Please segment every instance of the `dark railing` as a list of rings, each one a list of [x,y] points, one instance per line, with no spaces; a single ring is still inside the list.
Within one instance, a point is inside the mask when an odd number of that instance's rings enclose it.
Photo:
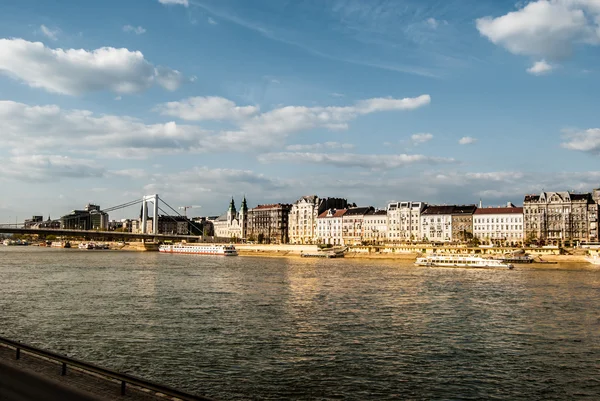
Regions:
[[[132,385],[186,401],[212,401],[207,397],[192,395],[170,387],[158,384],[127,374],[118,373],[101,367],[38,348],[16,341],[0,337],[0,343],[16,350],[15,359],[20,359],[21,354],[21,350],[58,362],[62,364],[61,375],[63,376],[67,374],[67,366],[72,366],[84,371],[92,372],[121,382],[121,395],[125,395],[127,383]]]

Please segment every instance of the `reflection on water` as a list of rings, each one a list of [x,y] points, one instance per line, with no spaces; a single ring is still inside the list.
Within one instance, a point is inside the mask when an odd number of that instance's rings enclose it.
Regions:
[[[600,271],[581,264],[544,270],[523,266],[512,271],[413,267],[409,262],[255,258],[225,258],[204,256],[2,247],[0,251],[0,334],[111,368],[221,399],[504,399],[600,399],[600,317]]]

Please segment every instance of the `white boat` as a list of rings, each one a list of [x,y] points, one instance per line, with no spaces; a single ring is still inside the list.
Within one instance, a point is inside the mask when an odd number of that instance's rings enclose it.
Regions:
[[[198,254],[207,255],[237,256],[238,255],[237,251],[233,245],[209,245],[187,244],[174,244],[166,245],[159,245],[159,252],[168,253]]]
[[[94,244],[92,243],[80,243],[78,246],[79,249],[94,249]]]
[[[501,260],[495,259],[487,259],[479,256],[467,255],[451,255],[433,254],[417,258],[415,265],[421,266],[442,267],[463,267],[486,268],[505,268],[512,269],[514,266]]]
[[[586,261],[587,261],[592,264],[596,265],[600,265],[600,255],[598,254],[594,254],[594,255],[586,257]]]

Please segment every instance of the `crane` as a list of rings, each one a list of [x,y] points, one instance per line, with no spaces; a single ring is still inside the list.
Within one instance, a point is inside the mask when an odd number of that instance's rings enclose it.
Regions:
[[[177,208],[184,211],[184,216],[187,217],[187,210],[190,209],[195,208],[199,208],[202,206],[196,205],[194,205],[190,206],[182,206]]]

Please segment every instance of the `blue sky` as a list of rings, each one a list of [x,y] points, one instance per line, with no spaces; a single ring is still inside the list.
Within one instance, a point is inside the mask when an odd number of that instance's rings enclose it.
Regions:
[[[261,203],[292,202],[304,195],[346,197],[357,204],[382,207],[391,200],[416,200],[434,203],[521,203],[525,193],[553,190],[587,191],[600,186],[600,126],[598,108],[600,81],[600,6],[596,0],[542,0],[527,2],[488,0],[441,1],[361,0],[176,0],[82,1],[2,0],[0,7],[0,204],[0,221],[21,220],[35,214],[58,216],[93,201],[106,208],[156,192],[172,206],[199,205],[190,215],[212,215],[224,212],[232,195],[239,200],[245,193],[251,207]],[[115,218],[136,217],[135,208],[110,215]]]

